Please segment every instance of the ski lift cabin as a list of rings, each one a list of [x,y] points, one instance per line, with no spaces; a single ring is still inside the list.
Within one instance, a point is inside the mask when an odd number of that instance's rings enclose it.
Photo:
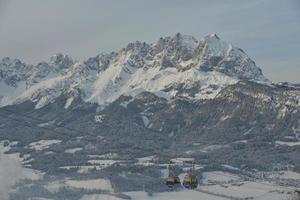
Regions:
[[[173,173],[171,165],[169,163],[168,168],[168,176],[165,180],[165,183],[169,189],[174,189],[176,187],[181,185],[180,178]]]
[[[183,180],[183,183],[182,183],[185,188],[190,189],[196,189],[198,185],[198,181],[196,176],[195,173],[195,168],[193,163],[193,166],[185,176]]]

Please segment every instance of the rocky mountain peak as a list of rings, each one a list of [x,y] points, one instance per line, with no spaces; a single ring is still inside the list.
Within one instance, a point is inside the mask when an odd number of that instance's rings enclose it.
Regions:
[[[204,37],[205,40],[213,40],[211,39],[216,40],[221,40],[219,36],[215,33],[211,33],[213,34],[210,34]]]
[[[72,58],[67,55],[61,54],[63,53],[59,53],[54,55],[50,58],[49,65],[54,67],[57,69],[55,70],[65,69],[69,67],[75,63],[73,62]]]
[[[169,37],[160,38],[153,47],[154,51],[155,54],[159,53],[164,52],[164,54],[173,56],[177,60],[181,59],[182,60],[189,60],[192,56],[194,50],[198,44],[198,41],[192,36],[186,35],[180,34],[182,33],[178,33],[172,37],[168,36]]]
[[[206,71],[217,71],[225,74],[231,76],[237,77],[243,79],[247,79],[259,81],[269,81],[264,76],[260,68],[256,66],[255,62],[242,50],[220,39],[220,37],[215,34],[211,34],[205,37],[199,44],[196,51],[197,52],[196,57],[200,58],[199,63],[200,69]]]
[[[23,81],[26,75],[27,69],[28,69],[27,65],[23,63],[18,59],[12,59],[8,57],[4,57],[6,58],[3,58],[1,63],[0,64],[0,81],[4,81],[6,84],[11,86],[16,87],[18,82]]]

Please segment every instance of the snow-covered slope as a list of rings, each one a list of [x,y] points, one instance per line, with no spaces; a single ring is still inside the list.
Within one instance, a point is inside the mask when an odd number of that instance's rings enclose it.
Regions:
[[[69,66],[73,65],[73,62],[71,58],[65,55],[57,54],[50,58],[50,62],[41,62],[35,66],[31,65],[27,65],[23,63],[17,59],[3,58],[0,64],[0,105],[14,104],[14,102],[23,101],[29,99],[34,100],[33,92],[31,91],[37,90],[41,92],[45,93],[44,89],[52,87],[56,79],[63,79],[63,75],[67,74]]]
[[[109,104],[122,95],[136,95],[144,91],[152,92],[169,100],[176,96],[183,96],[192,100],[214,98],[222,88],[236,83],[241,79],[247,79],[253,81],[267,82],[261,71],[249,57],[242,50],[222,41],[216,34],[208,35],[199,41],[192,37],[178,33],[172,37],[161,38],[154,44],[148,44],[140,42],[131,43],[117,53],[101,54],[86,61],[74,63],[70,57],[60,54],[51,57],[49,62],[42,62],[35,66],[25,64],[18,60],[12,60],[5,57],[0,64],[0,106],[18,103],[28,100],[36,102],[36,108],[40,108],[53,101],[62,94],[68,97],[65,108],[71,105],[74,98],[80,97],[86,101],[95,102],[101,105]],[[194,92],[186,92],[185,89],[192,89]]]

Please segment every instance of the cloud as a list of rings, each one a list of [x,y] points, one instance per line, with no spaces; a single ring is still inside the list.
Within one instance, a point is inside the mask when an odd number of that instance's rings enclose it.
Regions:
[[[0,199],[3,200],[7,200],[9,196],[9,193],[11,188],[21,177],[23,173],[22,167],[20,162],[10,157],[2,152],[1,152],[0,153]],[[0,147],[0,152],[1,150],[1,148]]]

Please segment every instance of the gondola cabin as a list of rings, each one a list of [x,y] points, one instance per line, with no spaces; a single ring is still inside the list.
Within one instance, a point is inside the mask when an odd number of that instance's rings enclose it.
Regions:
[[[180,186],[181,186],[181,182],[179,177],[175,175],[174,174],[172,170],[171,165],[168,165],[168,176],[165,180],[165,182],[166,186],[170,189],[174,189]]]
[[[178,176],[170,176],[166,178],[166,184],[169,189],[173,189],[181,184],[180,180]]]
[[[195,176],[195,172],[194,163],[193,166],[185,176],[182,183],[183,186],[188,189],[196,189],[198,186],[198,182],[196,174]]]
[[[196,189],[198,185],[198,181],[196,176],[191,174],[188,174],[184,177],[183,182],[183,186],[188,189]]]

